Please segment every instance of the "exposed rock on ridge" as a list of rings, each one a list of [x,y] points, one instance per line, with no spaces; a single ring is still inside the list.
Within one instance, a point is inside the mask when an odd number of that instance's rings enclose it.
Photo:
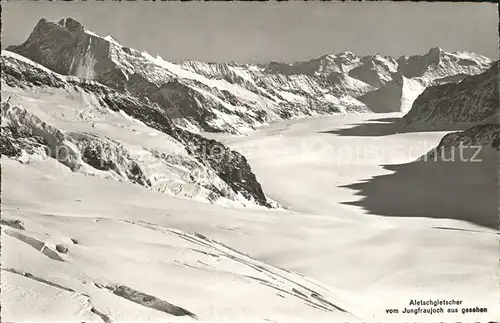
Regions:
[[[272,201],[268,200],[245,158],[240,154],[217,142],[178,128],[160,106],[146,98],[137,96],[131,93],[121,92],[93,81],[59,75],[21,56],[2,50],[2,94],[19,93],[20,98],[14,98],[12,103],[7,100],[2,103],[2,141],[2,154],[14,158],[19,158],[26,153],[31,156],[36,149],[43,158],[43,152],[48,150],[52,154],[63,145],[74,158],[62,160],[73,170],[97,174],[106,171],[106,176],[119,180],[124,179],[161,191],[168,191],[175,195],[191,197],[202,195],[213,202],[221,197],[236,201],[242,199],[264,206],[271,206]],[[61,91],[70,97],[81,96],[87,100],[91,111],[74,105],[75,114],[81,109],[78,115],[83,117],[78,122],[99,128],[100,120],[85,120],[84,114],[102,114],[103,118],[114,113],[123,113],[171,137],[174,146],[185,149],[185,155],[169,152],[164,153],[141,148],[141,155],[147,156],[146,161],[142,161],[126,146],[117,141],[94,134],[78,131],[58,129],[18,105],[28,101],[23,97],[39,100],[41,88],[45,92]],[[169,178],[162,181],[154,178],[159,170]],[[151,160],[157,167],[151,170]],[[215,150],[221,152],[217,155],[212,155]],[[179,174],[178,167],[183,169]],[[183,189],[177,192],[176,187]]]
[[[124,88],[158,103],[177,124],[189,129],[201,129],[209,131],[221,131],[237,133],[261,124],[284,118],[322,113],[329,113],[349,111],[369,111],[363,104],[349,96],[336,97],[332,95],[328,84],[306,76],[290,77],[282,75],[258,77],[265,73],[255,66],[245,67],[229,64],[218,68],[218,76],[209,78],[193,72],[184,65],[176,65],[123,46],[110,37],[103,38],[87,30],[71,18],[66,18],[56,24],[43,19],[39,22],[26,42],[18,46],[10,46],[8,50],[18,53],[59,73],[92,79],[116,89]]]
[[[418,122],[445,124],[464,123],[473,124],[483,122],[491,122],[498,123],[499,101],[499,64],[498,60],[494,65],[485,72],[478,75],[468,76],[458,83],[450,83],[437,86],[428,87],[415,101],[410,111],[404,116],[404,120],[409,123]]]

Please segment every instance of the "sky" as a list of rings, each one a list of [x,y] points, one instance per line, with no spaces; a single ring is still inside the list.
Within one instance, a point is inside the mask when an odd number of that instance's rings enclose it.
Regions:
[[[491,3],[347,2],[188,2],[145,2],[141,1],[123,2],[62,2],[2,1],[2,48],[23,43],[41,17],[54,22],[70,17],[80,22],[88,29],[102,36],[110,35],[123,45],[147,52],[154,56],[159,55],[166,60],[177,61],[188,59],[212,62],[264,63],[271,61],[290,62],[306,60],[330,53],[334,54],[347,50],[360,55],[377,54],[394,56],[423,54],[433,47],[440,47],[447,51],[472,51],[498,60],[498,15],[496,5]]]

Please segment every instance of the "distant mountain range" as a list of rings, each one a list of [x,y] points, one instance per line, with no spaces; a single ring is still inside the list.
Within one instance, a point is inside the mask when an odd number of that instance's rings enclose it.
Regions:
[[[78,21],[68,18],[55,23],[41,19],[25,43],[10,47],[1,54],[2,103],[1,107],[2,123],[1,154],[27,164],[37,159],[53,158],[74,172],[137,184],[159,192],[206,202],[247,206],[280,207],[263,190],[245,157],[213,139],[208,139],[197,133],[201,131],[240,134],[253,130],[257,126],[283,119],[322,114],[409,111],[403,119],[406,123],[464,123],[468,127],[482,127],[460,134],[450,134],[448,138],[474,137],[471,142],[486,142],[498,148],[498,86],[498,65],[485,57],[471,53],[447,53],[436,47],[423,55],[395,58],[377,55],[360,57],[350,52],[323,56],[312,60],[290,64],[273,62],[266,65],[216,64],[190,61],[174,64],[119,44],[111,37],[101,37],[86,29]],[[443,145],[456,145],[456,140],[444,140]],[[61,147],[66,155],[60,159]]]
[[[291,64],[274,62],[266,65],[215,64],[191,61],[174,64],[119,44],[110,36],[102,37],[88,30],[77,21],[67,18],[56,23],[41,19],[25,43],[6,48],[63,75],[71,75],[86,79],[91,79],[115,89],[123,89],[140,96],[146,97],[163,108],[176,125],[194,131],[241,133],[263,124],[278,120],[309,115],[341,113],[408,111],[416,98],[428,86],[461,81],[465,76],[478,74],[488,69],[493,64],[489,58],[472,53],[448,53],[438,48],[431,49],[427,54],[395,58],[376,55],[360,57],[350,52],[322,56],[316,59]]]

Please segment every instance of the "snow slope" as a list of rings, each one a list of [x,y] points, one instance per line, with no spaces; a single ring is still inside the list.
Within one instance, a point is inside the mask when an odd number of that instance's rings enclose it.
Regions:
[[[53,72],[14,53],[2,50],[2,153],[26,162],[33,158],[55,158],[73,171],[94,176],[135,183],[153,190],[180,197],[190,198],[206,202],[250,206],[254,205],[271,206],[272,201],[268,201],[244,157],[221,144],[176,128],[158,105],[123,92],[118,92],[93,81],[87,81],[74,77],[66,77]],[[219,154],[212,154],[216,147]]]
[[[490,64],[489,59],[470,53],[447,53],[435,48],[426,54],[396,59],[378,55],[361,58],[349,52],[296,63],[272,63],[266,66],[185,62],[177,65],[123,46],[111,37],[101,37],[85,29],[81,24],[69,18],[56,24],[41,20],[25,43],[2,52],[2,155],[1,254],[2,320],[10,321],[91,322],[407,322],[490,322],[500,318],[498,282],[498,242],[496,181],[499,135],[498,124],[483,125],[456,133],[430,131],[401,124],[401,114],[349,114],[368,111],[365,100],[378,112],[406,110],[426,86],[459,81],[467,75],[482,73]],[[434,157],[433,148],[455,149],[462,142],[482,146],[479,163],[460,160],[423,160],[419,157]],[[456,314],[403,314],[412,300],[460,300]],[[205,151],[218,147],[223,151],[223,161]],[[474,307],[488,308],[486,312],[462,313]],[[243,136],[227,135],[244,133],[259,126],[258,130]],[[184,130],[207,131],[203,136]],[[273,209],[276,200],[286,209]]]
[[[438,144],[443,133],[395,133],[380,137],[339,135],[330,131],[374,126],[386,122],[369,120],[398,116],[373,114],[361,116],[339,116],[288,121],[264,128],[249,137],[215,135],[228,144],[245,152],[268,192],[291,210],[236,209],[178,199],[130,185],[76,174],[52,159],[38,160],[26,165],[2,157],[2,195],[2,317],[7,320],[78,321],[163,321],[254,322],[428,322],[489,322],[498,318],[497,258],[498,238],[495,230],[451,218],[429,218],[367,214],[365,206],[340,204],[338,202],[363,200],[355,193],[366,188],[348,189],[346,185],[370,182],[373,176],[392,173],[379,165],[408,163]],[[411,299],[461,299],[459,308],[488,307],[488,313],[446,314],[386,314],[386,309],[407,307]],[[427,185],[427,190],[444,199],[451,198]],[[344,147],[360,147],[359,155],[355,150],[339,152]],[[426,216],[426,205],[412,209]],[[466,182],[477,178],[472,174],[462,177]],[[406,187],[412,187],[417,178],[405,182]]]

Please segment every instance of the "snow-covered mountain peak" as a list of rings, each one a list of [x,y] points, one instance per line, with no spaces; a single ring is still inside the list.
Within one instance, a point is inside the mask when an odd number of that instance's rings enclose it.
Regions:
[[[318,76],[323,77],[328,75],[333,72],[340,72],[345,73],[357,66],[361,59],[351,51],[345,51],[340,53],[334,54],[329,53],[309,60],[301,61],[292,63],[286,62],[275,62],[273,61],[268,64],[266,68],[266,72],[271,73],[278,73],[286,75],[299,75]]]
[[[176,124],[187,129],[239,133],[245,132],[255,127],[275,120],[322,113],[356,112],[369,111],[367,107],[345,93],[338,96],[338,89],[329,84],[324,77],[318,77],[317,72],[325,76],[334,71],[339,70],[337,60],[346,58],[335,58],[331,60],[314,60],[306,63],[302,66],[279,64],[277,71],[269,71],[271,64],[265,69],[252,65],[226,64],[211,64],[189,61],[176,64],[167,61],[160,57],[126,47],[110,37],[102,37],[90,31],[72,19],[66,18],[57,23],[44,21],[39,23],[26,42],[18,46],[12,46],[7,49],[26,57],[60,74],[95,80],[115,89],[124,89],[147,98],[163,107]],[[285,71],[289,68],[300,71]]]
[[[469,74],[469,75],[481,73],[490,67],[493,61],[487,57],[476,54],[472,54],[465,52],[459,52],[449,53],[438,47],[430,49],[425,55],[416,55],[408,57],[401,57],[398,59],[399,69],[404,76],[409,77],[423,77],[432,78],[448,76],[459,74]]]
[[[471,54],[463,52],[449,53],[438,47],[430,49],[427,53],[421,55],[401,56],[397,60],[389,59],[378,61],[371,57],[364,58],[364,63],[348,74],[378,88],[358,98],[375,112],[391,112],[400,111],[407,112],[416,98],[429,86],[458,82],[467,76],[474,75],[484,72],[491,66],[492,62],[489,58],[476,54]]]
[[[405,115],[404,119],[409,123],[417,123],[452,124],[461,123],[465,124],[490,123],[498,123],[498,104],[499,100],[498,79],[499,74],[498,61],[486,71],[480,74],[466,77],[460,82],[428,87],[415,101],[410,111]]]
[[[358,56],[353,52],[351,51],[343,51],[339,53],[335,56],[347,57],[351,57],[350,58],[354,59]]]
[[[176,127],[163,109],[146,98],[135,95],[128,91],[119,91],[103,85],[96,81],[58,74],[24,57],[4,50],[1,57],[2,73],[2,119],[2,154],[25,163],[35,158],[54,158],[72,171],[94,176],[135,183],[158,192],[207,202],[250,206],[254,205],[271,206],[244,156],[231,150],[222,144]],[[62,147],[69,152],[73,158],[60,160],[54,153]]]
[[[195,131],[242,133],[250,131],[256,127],[273,121],[310,115],[375,111],[400,111],[408,108],[421,91],[438,79],[439,84],[456,81],[465,76],[480,73],[489,67],[492,61],[479,55],[463,53],[448,53],[439,48],[432,48],[427,54],[402,57],[396,59],[378,54],[361,57],[350,51],[325,55],[309,60],[293,63],[272,62],[266,65],[227,63],[208,63],[196,61],[183,61],[177,64],[168,61],[159,56],[136,50],[118,42],[111,36],[103,37],[87,29],[80,23],[71,18],[65,18],[56,23],[41,19],[25,43],[7,48],[62,75],[71,75],[86,79],[91,79],[118,90],[122,89],[144,97],[161,106],[178,126]],[[390,86],[389,92],[395,95],[387,107],[387,100],[378,98],[378,90],[386,85]],[[368,94],[369,100],[361,99]]]

